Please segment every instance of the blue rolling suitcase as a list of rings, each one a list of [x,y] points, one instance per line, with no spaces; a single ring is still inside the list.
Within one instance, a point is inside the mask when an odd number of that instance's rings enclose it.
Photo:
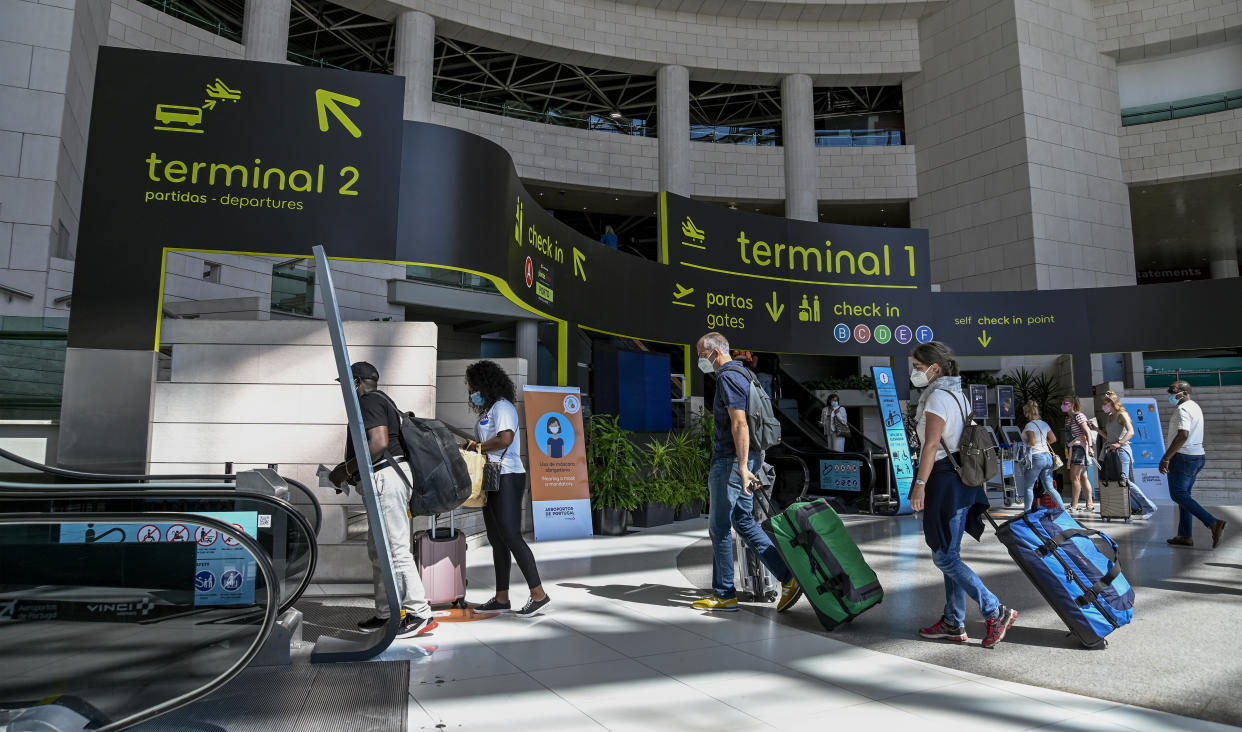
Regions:
[[[1107,645],[1106,636],[1130,622],[1133,617],[1135,594],[1118,565],[1118,545],[1102,531],[1085,529],[1068,513],[1054,507],[1020,515],[999,525],[989,517],[1001,542],[1006,546],[1011,556],[1082,645],[1088,648],[1101,648]]]

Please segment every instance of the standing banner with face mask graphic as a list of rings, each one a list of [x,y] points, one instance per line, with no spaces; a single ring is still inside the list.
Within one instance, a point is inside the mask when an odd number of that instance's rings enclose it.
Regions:
[[[580,390],[574,387],[527,386],[523,388],[532,492],[532,505],[535,539],[539,541],[586,537],[593,534]]]
[[[913,465],[892,369],[888,367],[878,367],[872,366],[872,373],[876,388],[876,396],[883,423],[886,442],[896,488],[900,502],[897,514],[911,514],[912,510],[908,499],[914,477]]]
[[[1153,501],[1169,501],[1167,477],[1159,472],[1159,463],[1164,453],[1165,443],[1157,400],[1150,398],[1122,398],[1120,402],[1131,418],[1134,434],[1130,441],[1133,457],[1133,479],[1138,487]]]

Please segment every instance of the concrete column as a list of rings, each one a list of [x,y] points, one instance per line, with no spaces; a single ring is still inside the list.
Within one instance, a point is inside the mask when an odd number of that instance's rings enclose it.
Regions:
[[[657,97],[659,172],[659,184],[661,190],[684,196],[691,196],[691,170],[689,140],[689,83],[688,70],[684,66],[662,66],[657,73]]]
[[[515,356],[526,360],[527,366],[527,384],[538,384],[538,322],[534,320],[517,320],[515,328]]]
[[[431,120],[433,80],[435,19],[426,13],[415,11],[404,11],[395,18],[396,40],[394,75],[406,77],[405,91],[404,120],[426,122]]]
[[[1238,242],[1233,218],[1234,214],[1231,206],[1218,204],[1214,219],[1213,226],[1208,233],[1211,238],[1211,252],[1210,271],[1212,279],[1237,277],[1239,273],[1238,262]]]
[[[243,23],[243,40],[246,60],[282,63],[287,62],[288,39],[291,0],[246,0]]]
[[[813,87],[810,76],[802,74],[795,74],[784,77],[781,86],[781,93],[786,201],[785,216],[792,219],[811,221],[818,221],[817,200],[817,174],[814,138]]]

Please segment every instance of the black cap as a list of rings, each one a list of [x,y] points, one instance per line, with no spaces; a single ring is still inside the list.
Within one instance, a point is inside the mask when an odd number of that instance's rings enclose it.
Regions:
[[[364,361],[356,362],[351,365],[351,372],[354,379],[363,380],[370,380],[378,382],[379,376],[378,370],[371,364]]]

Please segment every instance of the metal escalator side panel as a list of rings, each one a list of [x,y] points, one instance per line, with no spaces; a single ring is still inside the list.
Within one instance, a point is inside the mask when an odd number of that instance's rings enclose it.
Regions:
[[[276,543],[281,538],[274,533],[279,523],[276,517],[294,522],[285,532],[284,567],[279,584],[279,611],[283,612],[294,606],[309,586],[317,566],[318,548],[315,535],[307,519],[289,503],[273,496],[258,494],[238,494],[230,490],[218,488],[189,495],[176,491],[163,492],[151,490],[152,486],[143,486],[141,490],[119,490],[117,486],[105,489],[73,490],[67,487],[36,496],[27,491],[0,490],[0,515],[17,510],[32,510],[36,507],[54,512],[59,504],[69,511],[83,511],[82,502],[93,502],[105,511],[132,510],[153,515],[166,512],[201,514],[185,505],[196,503],[232,503],[236,505],[263,505],[272,517],[272,548],[264,547],[275,568],[278,554]],[[297,533],[303,537],[304,557],[295,551],[290,559],[289,546],[298,547]],[[153,507],[145,504],[161,503],[178,505]],[[294,538],[290,540],[289,531],[294,530]]]
[[[56,514],[14,513],[0,515],[0,613],[0,644],[5,648],[8,673],[0,670],[0,706],[36,708],[62,700],[73,711],[96,710],[90,727],[101,732],[115,732],[197,700],[231,680],[255,658],[275,626],[277,615],[277,578],[264,550],[256,541],[227,522],[188,513],[91,513]],[[190,542],[90,544],[73,540],[62,533],[96,522],[142,529],[158,520],[181,530],[214,531],[247,556],[243,568],[255,583],[237,593],[238,602],[226,603],[213,596],[210,603],[197,603],[202,591],[198,559]],[[48,561],[73,557],[80,561]]]

